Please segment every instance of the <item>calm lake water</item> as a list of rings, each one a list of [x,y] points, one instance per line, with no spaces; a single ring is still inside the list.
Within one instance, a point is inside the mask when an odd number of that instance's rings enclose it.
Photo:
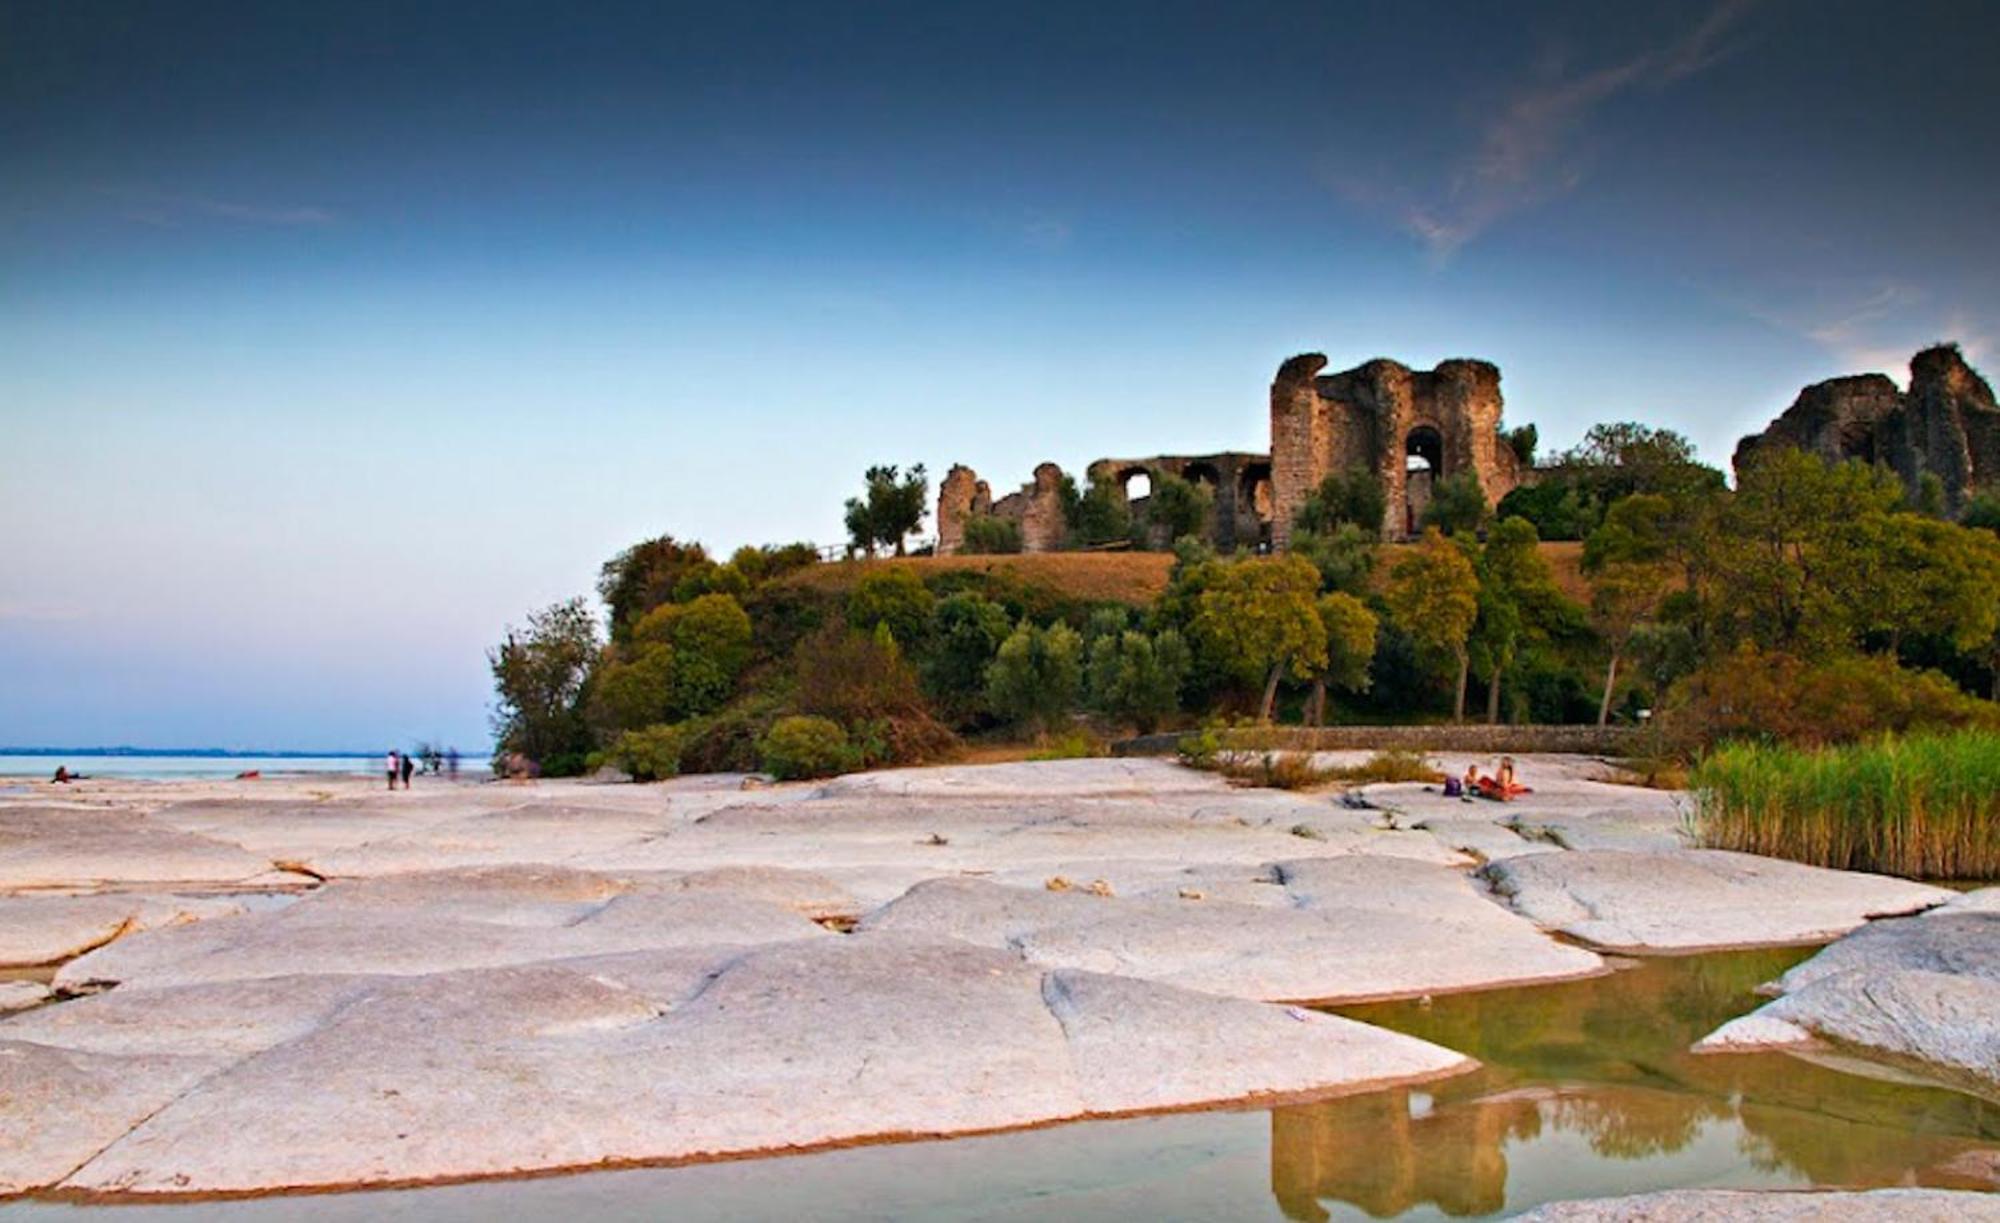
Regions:
[[[268,775],[287,773],[343,774],[377,776],[382,769],[383,755],[283,757],[250,755],[222,757],[201,756],[57,755],[0,755],[0,778],[47,781],[59,765],[86,776],[128,779],[175,780],[234,777],[239,773],[255,770]],[[486,758],[462,759],[461,770],[485,769]]]
[[[1720,1023],[1757,1005],[1751,990],[1809,953],[1791,949],[1654,960],[1592,981],[1342,1009],[1344,1013],[1443,1042],[1482,1058],[1485,1069],[1444,1083],[1287,1108],[1082,1123],[981,1138],[848,1149],[794,1157],[405,1190],[142,1207],[93,1207],[31,1201],[0,1205],[0,1223],[84,1223],[86,1214],[126,1223],[360,1223],[364,1220],[450,1220],[1033,1219],[1282,1220],[1470,1218],[1515,1212],[1549,1200],[1687,1187],[1930,1186],[1991,1189],[2000,1173],[2000,1105],[1955,1092],[1852,1075],[1778,1054],[1693,1057],[1685,1048]]]

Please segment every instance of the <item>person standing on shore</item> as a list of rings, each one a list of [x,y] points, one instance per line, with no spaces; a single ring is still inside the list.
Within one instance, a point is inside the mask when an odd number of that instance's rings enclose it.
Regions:
[[[388,788],[393,791],[395,787],[400,768],[400,757],[398,752],[392,749],[387,755],[385,762],[385,766]]]
[[[415,769],[415,762],[414,757],[408,754],[403,754],[400,759],[400,772],[403,789],[409,790],[412,775]]]

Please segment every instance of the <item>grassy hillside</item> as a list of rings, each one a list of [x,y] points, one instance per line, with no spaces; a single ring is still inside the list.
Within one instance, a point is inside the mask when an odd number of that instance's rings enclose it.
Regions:
[[[845,593],[870,567],[910,567],[921,575],[955,571],[1001,574],[1027,585],[1046,588],[1066,598],[1084,601],[1115,601],[1138,607],[1148,605],[1164,591],[1173,561],[1171,554],[1153,552],[1035,553],[1031,554],[893,558],[836,562],[809,567],[780,580],[832,593]],[[1562,590],[1573,599],[1587,603],[1590,591],[1581,571],[1582,544],[1574,542],[1547,542],[1539,546]],[[1385,578],[1404,544],[1384,547],[1378,573]]]

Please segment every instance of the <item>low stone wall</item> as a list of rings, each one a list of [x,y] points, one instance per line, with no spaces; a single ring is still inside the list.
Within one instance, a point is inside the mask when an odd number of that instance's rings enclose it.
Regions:
[[[1621,756],[1639,752],[1645,731],[1635,726],[1602,727],[1586,725],[1463,725],[1343,726],[1314,729],[1299,727],[1277,727],[1253,731],[1259,748],[1288,751],[1391,750],[1496,754],[1552,753]],[[1156,756],[1174,753],[1184,733],[1145,735],[1113,744],[1114,756]]]

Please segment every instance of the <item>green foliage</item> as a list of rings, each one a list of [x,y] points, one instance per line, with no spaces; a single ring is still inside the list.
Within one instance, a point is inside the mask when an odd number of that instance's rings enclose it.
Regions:
[[[674,697],[676,651],[666,643],[641,644],[632,647],[629,661],[610,656],[599,664],[590,689],[587,720],[604,735],[679,718]]]
[[[1669,535],[1672,507],[1667,497],[1653,494],[1636,494],[1614,503],[1604,522],[1586,541],[1583,566],[1591,581],[1591,612],[1593,623],[1610,651],[1597,720],[1600,725],[1608,723],[1620,665],[1638,632],[1657,615],[1667,595],[1674,574],[1670,559]]]
[[[1393,619],[1420,652],[1434,659],[1450,658],[1457,663],[1458,677],[1455,717],[1463,720],[1465,678],[1469,667],[1469,637],[1480,612],[1478,572],[1462,550],[1434,528],[1426,530],[1418,543],[1405,551],[1392,570],[1384,598]]]
[[[1502,684],[1523,645],[1544,640],[1574,613],[1557,587],[1546,560],[1542,557],[1535,529],[1526,519],[1512,518],[1495,525],[1477,559],[1479,613],[1469,642],[1472,666],[1488,677],[1488,721],[1499,721]]]
[[[1131,514],[1124,493],[1118,484],[1106,476],[1092,480],[1089,490],[1074,501],[1073,508],[1065,506],[1072,542],[1084,546],[1106,544],[1130,539],[1133,528]]]
[[[1749,643],[1712,660],[1679,681],[1667,695],[1661,729],[1667,743],[1685,752],[1729,740],[1747,739],[1809,746],[1853,742],[1884,732],[1905,733],[1963,728],[2000,729],[2000,706],[1969,696],[1939,673],[1906,670],[1887,657],[1842,653],[1809,660],[1790,654],[1761,650]]]
[[[1107,754],[1105,744],[1084,730],[1078,729],[1065,734],[1048,738],[1025,756],[1028,761],[1046,761],[1102,757]]]
[[[1498,517],[1526,517],[1544,540],[1583,540],[1596,528],[1610,505],[1627,496],[1640,493],[1679,497],[1719,492],[1724,485],[1721,473],[1696,461],[1693,446],[1683,435],[1630,422],[1595,425],[1577,447],[1556,456],[1551,467],[1542,470],[1534,481],[1514,489],[1499,503]]]
[[[631,628],[628,661],[608,666],[598,706],[612,726],[631,728],[662,720],[674,721],[711,712],[727,703],[751,654],[753,631],[750,618],[734,597],[726,594],[705,594],[685,604],[665,604],[650,611]]]
[[[1330,537],[1345,525],[1352,525],[1372,537],[1379,537],[1387,510],[1386,494],[1376,473],[1366,467],[1352,467],[1330,474],[1309,494],[1295,517],[1297,531]]]
[[[1162,474],[1152,488],[1145,507],[1146,533],[1170,544],[1185,536],[1204,534],[1213,509],[1214,497],[1211,489],[1170,474]]]
[[[1476,475],[1468,470],[1437,480],[1430,499],[1424,509],[1420,524],[1425,529],[1436,529],[1447,535],[1474,535],[1484,526],[1491,514],[1484,493]]]
[[[1908,507],[1912,512],[1929,517],[1941,519],[1947,517],[1945,485],[1936,473],[1926,471],[1921,474],[1914,495],[1908,499]]]
[[[1586,483],[1563,474],[1555,474],[1532,483],[1519,486],[1507,493],[1495,509],[1498,519],[1523,518],[1535,525],[1541,538],[1551,540],[1579,540],[1587,538],[1597,527],[1604,509],[1598,495]]]
[[[1309,560],[1319,571],[1323,589],[1344,592],[1364,598],[1371,588],[1379,553],[1379,527],[1365,527],[1352,522],[1343,522],[1327,530],[1307,530],[1294,533],[1290,551]]]
[[[946,715],[962,722],[983,710],[987,669],[999,647],[1012,630],[1012,621],[1003,607],[975,592],[961,591],[937,602],[932,620],[929,651],[924,672],[928,692]]]
[[[1520,467],[1524,472],[1534,468],[1539,440],[1539,434],[1537,426],[1531,422],[1502,433],[1503,439],[1512,451]]]
[[[753,588],[764,583],[819,562],[819,551],[813,544],[801,542],[784,545],[742,546],[732,554],[729,566],[744,576]]]
[[[1024,620],[1000,645],[987,673],[987,702],[993,712],[1004,719],[1044,732],[1059,723],[1076,704],[1082,680],[1082,645],[1080,635],[1061,622],[1045,628]]]
[[[1014,520],[990,514],[979,514],[966,519],[963,528],[961,549],[964,554],[981,555],[1016,554],[1022,551],[1023,542],[1019,523]]]
[[[883,625],[899,644],[909,645],[917,641],[928,627],[935,600],[918,575],[909,568],[893,567],[872,568],[864,573],[847,597],[847,622],[857,630],[871,633]]]
[[[920,717],[928,715],[915,674],[892,636],[885,632],[863,633],[833,622],[801,644],[795,662],[797,681],[795,702],[800,712],[831,718],[847,726],[885,717]]]
[[[875,465],[866,471],[864,496],[846,501],[844,520],[852,549],[873,556],[879,546],[888,546],[896,556],[904,555],[907,537],[919,530],[927,511],[929,484],[924,465],[916,464],[904,475],[896,465]]]
[[[1988,490],[1969,500],[1960,515],[1960,524],[1968,528],[1985,530],[2000,536],[2000,488]]]
[[[608,608],[613,640],[622,642],[628,636],[632,624],[652,608],[673,600],[680,583],[693,570],[713,563],[699,543],[682,544],[669,535],[663,535],[625,549],[601,567],[597,590]]]
[[[1745,743],[1726,746],[1702,759],[1691,776],[1700,804],[1695,828],[1703,845],[1785,858],[1836,869],[1892,873],[1916,878],[1989,879],[2000,877],[2000,840],[1993,832],[2000,819],[2000,735],[1976,730],[1815,749]]]
[[[496,688],[496,705],[492,720],[498,751],[519,753],[540,764],[545,775],[579,768],[592,743],[583,711],[592,670],[601,650],[596,619],[580,596],[530,614],[524,630],[509,626],[502,643],[487,653]]]
[[[1318,616],[1324,628],[1327,663],[1318,678],[1329,686],[1352,692],[1364,691],[1370,683],[1370,666],[1375,655],[1379,626],[1378,619],[1361,600],[1345,592],[1337,591],[1322,596],[1317,603]]]
[[[1153,636],[1130,630],[1103,632],[1090,643],[1087,686],[1092,706],[1105,716],[1135,725],[1141,733],[1150,733],[1178,709],[1180,687],[1190,668],[1191,656],[1179,632],[1168,628]]]
[[[841,725],[827,718],[812,716],[794,716],[777,719],[760,743],[764,770],[780,781],[830,776],[858,767],[860,758]]]
[[[1279,679],[1287,672],[1303,680],[1326,666],[1325,632],[1315,602],[1319,587],[1319,571],[1303,557],[1289,555],[1245,560],[1215,567],[1198,598],[1191,627],[1195,643],[1224,673],[1245,684],[1264,683],[1260,717],[1269,719]]]
[[[625,731],[613,743],[607,754],[607,762],[641,782],[667,779],[678,775],[686,734],[681,725],[655,724],[641,729]]]

